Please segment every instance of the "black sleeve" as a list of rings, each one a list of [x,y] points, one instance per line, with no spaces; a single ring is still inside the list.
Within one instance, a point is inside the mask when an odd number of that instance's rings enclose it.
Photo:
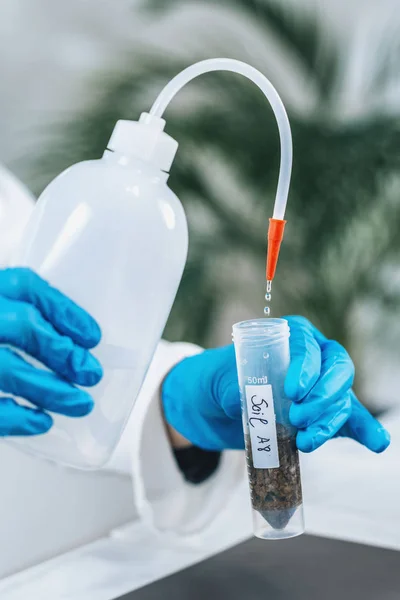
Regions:
[[[174,449],[175,458],[180,469],[183,474],[186,481],[193,484],[200,484],[206,480],[217,470],[221,457],[221,453],[217,451],[209,451],[201,449],[195,446],[191,446],[191,447],[179,449]]]

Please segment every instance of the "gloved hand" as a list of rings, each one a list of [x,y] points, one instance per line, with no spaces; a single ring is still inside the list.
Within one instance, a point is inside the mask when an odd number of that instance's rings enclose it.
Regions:
[[[73,385],[93,386],[102,378],[102,369],[97,359],[88,352],[88,348],[96,346],[100,340],[101,332],[95,321],[82,309],[57,290],[51,287],[30,269],[15,268],[0,270],[0,345],[0,392],[26,399],[38,408],[22,407],[9,397],[0,397],[0,436],[41,434],[49,430],[52,424],[52,418],[45,410],[73,417],[87,415],[93,407],[93,400],[87,392],[77,388]],[[39,361],[51,371],[34,367],[12,350],[12,346]]]
[[[297,446],[303,452],[313,451],[331,438],[341,436],[353,438],[374,452],[382,452],[390,444],[390,436],[377,420],[362,406],[351,389],[354,375],[353,363],[344,348],[336,342],[326,339],[306,318],[287,317],[291,331],[290,340],[291,361],[285,382],[285,392],[293,402],[290,412],[290,418],[293,425],[298,427]],[[230,346],[206,351],[199,355],[185,359],[170,371],[164,382],[162,395],[165,417],[170,425],[195,445],[207,450],[240,449],[244,447],[239,389],[237,377],[234,347]]]

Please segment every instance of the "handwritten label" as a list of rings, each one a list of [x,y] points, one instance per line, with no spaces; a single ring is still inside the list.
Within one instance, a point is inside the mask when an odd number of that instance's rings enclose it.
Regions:
[[[245,388],[250,438],[251,442],[253,463],[255,468],[262,469],[276,468],[279,467],[279,458],[276,425],[272,389],[271,385],[246,385]]]

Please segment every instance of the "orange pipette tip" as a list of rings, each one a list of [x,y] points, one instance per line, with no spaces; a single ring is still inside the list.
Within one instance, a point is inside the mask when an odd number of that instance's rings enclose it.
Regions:
[[[271,218],[269,219],[268,240],[267,260],[266,271],[266,277],[267,281],[272,281],[274,277],[278,260],[281,244],[283,237],[286,221],[278,219]]]

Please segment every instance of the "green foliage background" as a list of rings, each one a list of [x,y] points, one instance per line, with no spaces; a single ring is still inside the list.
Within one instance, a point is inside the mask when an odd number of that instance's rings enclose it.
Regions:
[[[249,21],[276,40],[292,55],[312,83],[316,100],[312,112],[289,107],[294,144],[294,169],[287,214],[288,224],[274,288],[273,311],[277,314],[297,313],[309,317],[328,335],[342,342],[356,357],[362,350],[362,336],[355,330],[353,317],[360,303],[380,310],[381,319],[378,329],[382,330],[386,316],[398,307],[398,292],[389,286],[380,289],[380,278],[399,258],[399,224],[400,122],[397,118],[375,115],[368,119],[350,121],[342,119],[337,102],[337,86],[342,58],[338,47],[333,41],[323,40],[318,21],[309,14],[293,14],[276,2],[260,1],[223,0],[219,6],[243,17],[243,28]],[[267,218],[271,215],[279,164],[278,136],[273,115],[259,91],[239,76],[218,73],[205,76],[182,92],[182,102],[190,94],[190,109],[182,110],[178,101],[167,111],[167,131],[181,143],[169,184],[183,202],[188,216],[190,231],[190,250],[188,264],[166,332],[168,339],[183,339],[207,346],[214,338],[226,305],[236,301],[245,305],[254,316],[262,314]],[[101,156],[116,120],[135,118],[150,105],[156,94],[169,79],[189,63],[176,54],[168,54],[144,43],[128,57],[119,71],[92,82],[93,88],[105,90],[88,109],[53,131],[54,139],[48,152],[32,165],[36,191],[65,167],[77,161]],[[154,1],[142,8],[161,22],[167,13],[185,4],[177,0],[169,3]],[[212,42],[196,59],[213,55]],[[225,54],[236,58],[235,48]],[[379,80],[370,85],[382,85],[382,72]],[[278,89],[281,82],[273,80]]]

